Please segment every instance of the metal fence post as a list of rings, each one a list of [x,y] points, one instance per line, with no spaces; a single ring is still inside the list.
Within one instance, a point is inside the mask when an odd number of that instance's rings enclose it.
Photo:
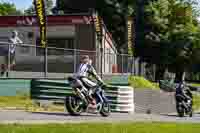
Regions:
[[[44,69],[45,73],[44,71],[44,77],[47,78],[48,68],[48,57],[47,59],[48,53],[48,49],[49,48],[45,47],[45,51],[44,60]]]
[[[8,63],[7,61],[8,66],[7,64],[7,70],[6,74],[7,78],[9,77],[10,69],[10,63],[11,65],[10,60],[10,44],[8,44],[8,61],[7,59]]]
[[[101,46],[100,51],[101,55],[100,59],[101,58],[100,60],[101,64],[100,62],[101,72],[101,78],[103,78],[103,48]]]
[[[121,56],[122,59],[122,75],[124,72],[124,65],[123,54],[121,55],[122,57]]]
[[[76,71],[76,62],[77,64],[76,57],[76,49],[74,49],[74,74]]]
[[[132,65],[131,70],[132,68],[131,72],[132,70],[133,75],[135,75],[135,59],[133,55],[132,56]]]

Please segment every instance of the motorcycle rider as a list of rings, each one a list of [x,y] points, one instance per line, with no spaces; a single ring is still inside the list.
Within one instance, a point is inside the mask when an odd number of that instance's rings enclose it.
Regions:
[[[80,65],[77,73],[76,76],[82,83],[83,90],[84,89],[88,91],[88,95],[92,105],[95,105],[96,103],[96,101],[92,98],[91,93],[98,87],[96,83],[90,80],[89,76],[91,76],[95,78],[99,83],[104,84],[103,80],[98,75],[95,70],[93,66],[92,65],[92,59],[91,61],[88,55],[84,55],[83,57],[82,55],[81,63]]]
[[[183,100],[186,101],[186,104],[188,100],[192,100],[192,94],[189,88],[189,87],[186,86],[184,82],[185,81],[180,81],[180,82],[177,88],[176,89],[176,95],[177,95],[181,94],[179,95],[183,96]]]

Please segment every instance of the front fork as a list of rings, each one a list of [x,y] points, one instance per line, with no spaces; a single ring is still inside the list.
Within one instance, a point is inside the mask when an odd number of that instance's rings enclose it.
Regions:
[[[97,96],[99,101],[98,102],[102,104],[108,101],[104,94],[104,91],[100,88],[98,88],[95,93],[96,93]]]

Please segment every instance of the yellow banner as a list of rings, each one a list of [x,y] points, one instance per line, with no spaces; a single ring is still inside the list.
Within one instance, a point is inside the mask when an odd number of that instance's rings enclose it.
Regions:
[[[94,12],[93,16],[95,28],[98,40],[101,42],[102,38],[102,30],[101,19],[96,12],[95,14]]]
[[[45,8],[45,4],[43,0],[34,0],[35,8],[38,19],[38,20],[40,27],[40,44],[42,47],[46,47],[46,17]]]
[[[134,42],[133,37],[133,18],[128,18],[127,23],[127,39],[128,49],[128,53],[129,55],[133,55],[133,40]]]

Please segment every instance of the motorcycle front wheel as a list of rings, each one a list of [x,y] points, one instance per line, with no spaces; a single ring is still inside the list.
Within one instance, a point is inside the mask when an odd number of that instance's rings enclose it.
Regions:
[[[181,105],[177,105],[176,108],[177,108],[177,112],[179,117],[184,117],[184,109]]]
[[[108,117],[109,116],[111,111],[110,106],[110,104],[108,103],[103,103],[102,106],[100,113],[103,117]]]
[[[193,115],[193,108],[191,104],[190,106],[189,117],[192,117]]]
[[[66,97],[65,102],[65,107],[69,114],[73,116],[78,116],[82,113],[84,109],[83,108],[83,101],[81,100],[82,99],[76,96],[68,96],[70,97]]]

